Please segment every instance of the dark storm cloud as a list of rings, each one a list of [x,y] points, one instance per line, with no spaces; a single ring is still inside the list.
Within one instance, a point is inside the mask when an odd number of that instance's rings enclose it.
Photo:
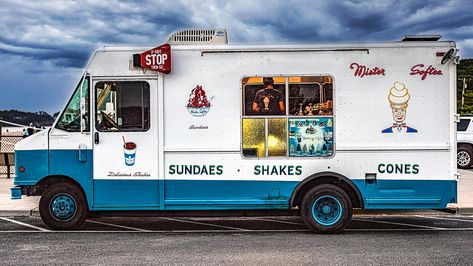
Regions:
[[[94,50],[103,45],[156,45],[165,42],[172,33],[183,28],[227,28],[230,43],[281,43],[393,41],[398,40],[405,34],[441,34],[444,40],[455,40],[463,58],[473,58],[473,0],[380,0],[364,1],[328,0],[324,1],[302,0],[273,1],[265,0],[256,1],[252,0],[231,1],[219,0],[188,1],[180,0],[154,0],[132,1],[104,0],[64,1],[57,0],[30,1],[2,0],[0,12],[0,55],[2,59],[0,66],[0,109],[15,108],[56,112],[62,107],[70,92],[76,85],[79,76]],[[26,98],[22,95],[32,95]]]
[[[93,1],[87,2],[48,2],[35,4],[11,1],[3,4],[7,7],[0,12],[0,29],[3,33],[0,37],[0,51],[7,54],[20,55],[38,60],[51,60],[57,65],[63,67],[84,67],[91,53],[99,46],[105,44],[149,44],[157,41],[161,35],[168,35],[171,30],[193,25],[188,22],[188,17],[180,14],[185,6],[164,4],[164,1],[154,3],[148,2],[141,2],[139,6],[134,1],[126,2],[109,1],[97,2]]]
[[[0,15],[0,52],[10,54],[21,55],[37,60],[50,60],[60,67],[83,67],[94,49],[104,44],[141,45],[163,43],[171,33],[179,29],[189,27],[220,27],[228,29],[231,42],[305,42],[397,40],[405,34],[440,33],[446,37],[459,40],[471,39],[472,29],[473,13],[468,11],[473,8],[471,1],[317,1],[242,1],[238,2],[218,1],[190,2],[180,1],[112,1],[98,1],[73,2],[52,1],[27,3],[14,1],[6,1]]]

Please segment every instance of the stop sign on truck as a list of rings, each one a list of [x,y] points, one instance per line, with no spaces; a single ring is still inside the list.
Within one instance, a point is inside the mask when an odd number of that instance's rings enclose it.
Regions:
[[[162,45],[142,53],[141,53],[140,57],[141,67],[150,69],[155,70],[162,73],[169,74],[171,71],[171,45],[167,44]]]

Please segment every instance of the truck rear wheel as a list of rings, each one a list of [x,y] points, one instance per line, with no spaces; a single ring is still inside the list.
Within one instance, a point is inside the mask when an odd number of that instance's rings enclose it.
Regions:
[[[459,144],[457,151],[457,162],[458,168],[464,169],[468,169],[471,168],[473,161],[473,150],[471,146],[462,145],[460,146]]]
[[[301,214],[305,224],[308,228],[317,233],[336,233],[340,232],[350,223],[352,215],[352,203],[347,193],[342,189],[334,185],[329,184],[325,184],[314,187],[306,194],[302,202],[301,209]]]
[[[39,212],[44,223],[51,228],[57,230],[69,230],[78,228],[84,221],[87,217],[88,210],[85,198],[81,190],[74,184],[63,182],[65,183],[58,183],[48,187],[41,197],[39,205]]]

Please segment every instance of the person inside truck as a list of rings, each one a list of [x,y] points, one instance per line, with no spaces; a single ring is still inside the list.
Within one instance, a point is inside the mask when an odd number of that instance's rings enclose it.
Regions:
[[[267,115],[281,115],[285,114],[284,94],[278,90],[273,87],[274,83],[274,79],[271,77],[264,77],[263,80],[264,88],[258,91],[256,94],[252,104],[252,109],[256,114]]]

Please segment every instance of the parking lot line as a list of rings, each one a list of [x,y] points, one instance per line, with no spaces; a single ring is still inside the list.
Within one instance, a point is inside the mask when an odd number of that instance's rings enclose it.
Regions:
[[[377,232],[381,232],[396,231],[400,232],[407,231],[405,232],[414,231],[473,231],[473,228],[437,228],[439,229],[431,228],[433,229],[427,228],[364,228],[354,229],[346,228],[348,229],[344,229],[344,231],[353,232],[359,231],[362,232],[371,232],[369,231]]]
[[[132,227],[120,225],[109,223],[108,223],[97,221],[87,219],[86,222],[98,224],[103,225],[114,227],[125,229],[127,229],[135,231],[150,232],[150,230],[143,229]]]
[[[432,219],[445,220],[449,221],[453,221],[466,222],[473,223],[473,220],[460,219],[456,218],[437,217],[433,217],[420,215],[414,215],[417,217]]]
[[[287,221],[282,221],[274,219],[264,218],[260,218],[252,217],[247,220],[256,220],[272,222],[287,224],[294,225],[305,225],[304,223],[300,223]]]
[[[292,229],[288,230],[247,230],[243,231],[229,230],[157,230],[141,231],[119,230],[112,231],[98,230],[66,230],[56,231],[52,230],[48,231],[26,230],[14,230],[10,231],[6,230],[0,230],[0,234],[3,233],[134,233],[142,233],[149,234],[147,233],[168,234],[191,234],[214,233],[229,233],[233,234],[238,233],[291,233],[299,233],[310,232],[310,229]]]
[[[6,221],[10,222],[27,227],[35,229],[41,231],[46,232],[50,231],[50,230],[43,228],[28,224],[22,222],[7,218],[3,217],[0,217],[0,219]]]
[[[228,230],[153,230],[143,231],[119,230],[115,231],[95,230],[67,230],[57,231],[51,230],[47,231],[31,230],[14,230],[10,231],[6,230],[0,230],[0,234],[17,233],[76,233],[74,234],[83,233],[130,233],[134,234],[137,233],[143,233],[147,234],[151,233],[160,234],[189,234],[222,233],[229,233],[233,234],[238,233],[247,233],[251,234],[258,233],[309,233],[312,231],[308,229],[290,229],[288,230],[248,230],[244,231]],[[352,229],[348,228],[343,231],[352,232],[410,232],[427,231],[425,232],[434,231],[473,231],[473,228],[442,228],[438,229],[420,228],[403,228],[405,229],[397,228],[368,228]]]
[[[164,220],[181,222],[195,224],[208,226],[222,228],[233,230],[242,231],[252,231],[252,230],[234,227],[220,225],[207,223],[193,221],[180,219],[175,218],[163,217],[159,217],[159,219],[163,219]]]
[[[384,224],[397,225],[407,226],[412,227],[428,229],[435,230],[440,230],[445,229],[447,228],[436,227],[420,225],[409,224],[396,222],[381,221],[377,220],[367,219],[362,219],[356,218],[358,219],[353,219],[354,221],[369,222],[380,223]]]
[[[227,233],[251,233],[249,234],[258,233],[308,233],[312,231],[308,229],[288,229],[276,230],[272,229],[248,230],[242,230],[238,231],[234,230],[220,230],[217,229],[213,230],[143,230],[139,231],[133,230],[119,230],[115,231],[101,230],[63,230],[59,231],[49,230],[44,231],[36,230],[0,230],[0,234],[15,233],[86,233],[144,233],[167,234],[184,234]],[[343,231],[350,232],[410,232],[427,231],[425,232],[434,231],[473,231],[473,228],[438,228],[432,227],[434,228],[352,228],[354,229],[348,228]]]

